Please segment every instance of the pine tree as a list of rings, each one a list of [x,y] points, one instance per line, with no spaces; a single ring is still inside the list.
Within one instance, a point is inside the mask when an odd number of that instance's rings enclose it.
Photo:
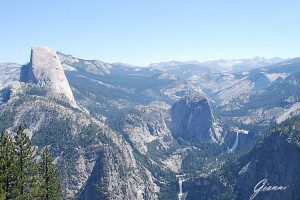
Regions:
[[[3,190],[1,188],[0,190],[0,200],[5,200],[5,194]]]
[[[36,177],[35,175],[37,168],[34,155],[34,148],[31,147],[30,140],[26,133],[24,132],[24,128],[20,125],[16,135],[15,138],[16,160],[16,174],[17,172],[16,181],[17,179],[16,188],[16,195],[15,199],[21,200],[26,199],[32,199],[32,197],[30,197],[32,193],[33,185],[35,181]]]
[[[0,193],[0,199],[7,199],[5,200],[12,199],[14,196],[14,189],[16,182],[16,173],[15,175],[16,169],[16,158],[14,146],[13,142],[11,138],[11,137],[6,134],[2,133],[0,137],[0,187],[1,185]]]
[[[57,200],[61,199],[61,190],[60,183],[57,170],[53,162],[52,156],[50,150],[46,147],[43,152],[42,156],[42,160],[39,166],[40,186],[41,199],[48,200]]]

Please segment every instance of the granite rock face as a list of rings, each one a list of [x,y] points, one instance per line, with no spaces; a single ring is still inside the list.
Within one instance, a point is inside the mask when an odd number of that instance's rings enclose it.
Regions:
[[[299,199],[300,197],[300,156],[300,151],[299,144],[295,144],[292,137],[281,131],[275,131],[268,136],[263,140],[247,155],[241,158],[240,162],[245,164],[239,172],[237,182],[237,195],[239,199],[249,199],[254,192],[254,188],[258,189],[258,188],[270,186],[278,186],[287,187],[287,188],[280,190],[275,189],[271,191],[265,191],[261,190],[255,197],[255,199]],[[259,182],[260,184],[256,187]]]
[[[9,96],[5,102],[1,104],[0,115],[0,132],[4,131],[13,134],[15,129],[19,124],[23,124],[26,132],[29,136],[33,145],[40,149],[47,145],[50,145],[61,180],[63,194],[63,199],[135,199],[157,199],[160,188],[155,182],[156,180],[148,169],[135,159],[131,146],[121,137],[117,133],[110,129],[103,118],[95,118],[83,109],[74,109],[69,105],[77,106],[62,67],[55,50],[45,47],[32,48],[30,63],[22,67],[20,74],[20,79],[23,83],[14,84],[7,93],[9,92]],[[7,113],[11,114],[8,120]],[[65,99],[71,103],[66,103]],[[4,124],[3,119],[7,119]]]
[[[117,146],[118,144],[118,149],[107,146],[104,146],[102,151],[99,152],[93,170],[86,183],[78,199],[83,200],[114,199],[157,199],[157,194],[160,188],[154,183],[154,178],[145,168],[141,168],[136,161],[129,146],[117,138],[112,138]],[[145,175],[144,180],[141,175],[141,174]]]
[[[38,85],[44,88],[50,89],[51,93],[62,96],[69,100],[73,107],[77,107],[77,105],[65,74],[62,66],[58,58],[56,51],[50,48],[46,47],[33,47],[31,50],[31,55],[30,62],[26,65],[22,66],[20,76],[20,81],[27,83],[33,83]]]
[[[219,139],[215,132],[213,126],[214,120],[210,105],[206,97],[202,94],[197,93],[192,95],[186,96],[181,99],[173,105],[170,111],[171,119],[170,128],[174,137],[179,138],[190,141],[207,142],[211,141],[215,142]]]
[[[238,129],[234,129],[229,131],[224,136],[224,144],[231,152],[234,151],[241,151],[239,150],[250,148],[253,144],[257,138],[256,138],[257,136],[253,133],[249,133],[249,131],[245,130]]]
[[[199,196],[204,199],[230,199],[247,200],[251,199],[266,200],[276,200],[287,199],[296,200],[300,199],[300,138],[300,128],[299,117],[291,119],[280,125],[275,127],[267,133],[255,143],[248,152],[242,154],[240,157],[233,160],[229,160],[219,169],[217,173],[203,174],[195,178],[194,177],[184,182],[183,187],[184,192],[188,192],[187,199],[197,199]]]

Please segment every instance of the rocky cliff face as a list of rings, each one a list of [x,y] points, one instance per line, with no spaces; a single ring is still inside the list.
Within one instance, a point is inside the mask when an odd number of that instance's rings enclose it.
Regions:
[[[220,136],[215,131],[213,127],[214,120],[211,109],[209,103],[207,99],[204,95],[200,94],[195,94],[193,95],[185,96],[173,105],[170,111],[171,119],[170,128],[175,138],[181,138],[185,140],[192,141],[206,142],[211,141],[215,142],[219,140]]]
[[[135,199],[138,194],[148,196],[152,199],[156,199],[159,189],[154,182],[150,173],[138,163],[133,155],[131,147],[125,142],[114,132],[109,129],[103,121],[100,121],[77,109],[72,109],[59,104],[53,100],[46,97],[35,95],[22,95],[18,96],[13,96],[0,111],[0,131],[5,130],[8,132],[14,131],[19,124],[23,124],[26,128],[26,132],[31,136],[32,143],[40,148],[50,144],[62,182],[63,190],[63,199],[76,199],[79,194],[82,190],[82,199],[98,199],[99,195],[105,199]],[[91,190],[94,195],[91,195]]]
[[[69,100],[73,107],[77,107],[75,100],[67,79],[64,73],[64,70],[58,58],[56,51],[50,48],[46,47],[33,47],[31,51],[31,55],[30,62],[26,65],[22,66],[20,76],[20,81],[27,83],[33,83],[38,85],[44,88],[50,89],[54,94],[62,96]]]
[[[250,148],[251,146],[257,138],[256,137],[253,133],[250,133],[249,135],[249,131],[235,128],[235,129],[228,131],[224,137],[224,145],[228,148],[230,152],[234,151],[238,151],[244,149]]]
[[[237,196],[241,199],[249,199],[254,192],[254,189],[258,183],[264,180],[257,188],[270,186],[281,186],[288,187],[282,190],[260,191],[256,194],[255,199],[299,199],[300,197],[300,154],[300,149],[299,142],[295,144],[295,137],[299,137],[299,131],[295,132],[295,135],[291,135],[291,129],[289,133],[287,133],[283,130],[278,130],[273,132],[263,140],[246,156],[241,158],[240,161],[245,164],[238,174],[237,185]]]
[[[133,155],[131,148],[118,138],[114,138],[113,141],[116,146],[110,146],[106,145],[99,153],[92,172],[84,187],[82,192],[79,197],[79,199],[84,200],[113,199],[157,199],[157,195],[159,191],[159,187],[154,183],[154,179],[151,173],[137,163]],[[145,176],[142,178],[141,173]]]
[[[160,143],[171,143],[170,139],[171,135],[169,130],[164,119],[168,117],[167,112],[170,106],[166,104],[160,103],[152,103],[151,105],[145,106],[136,106],[135,110],[137,114],[132,113],[128,114],[125,118],[123,129],[124,133],[128,136],[134,147],[142,154],[146,155],[148,151],[147,145],[152,142],[156,140],[160,141]]]
[[[196,199],[200,197],[206,199],[230,199],[247,200],[252,199],[265,200],[278,200],[285,199],[298,200],[300,197],[300,168],[298,167],[300,164],[300,118],[296,117],[287,121],[270,131],[253,146],[251,150],[245,151],[236,158],[227,160],[222,164],[221,168],[210,174],[204,174],[187,181],[183,186],[183,190],[188,192],[187,199]]]
[[[62,184],[63,192],[63,199],[137,199],[157,199],[160,188],[156,185],[156,181],[150,172],[137,160],[136,160],[131,147],[126,141],[115,132],[111,130],[101,116],[97,118],[92,117],[89,113],[75,108],[76,104],[71,90],[61,65],[54,50],[46,47],[32,48],[30,63],[22,67],[20,78],[21,81],[26,83],[19,83],[11,88],[11,94],[9,99],[0,105],[0,132],[5,131],[11,133],[15,132],[17,126],[22,123],[26,128],[26,132],[29,134],[32,144],[40,148],[50,144],[52,152],[55,157],[55,162],[58,168]],[[69,100],[68,104],[63,100]]]

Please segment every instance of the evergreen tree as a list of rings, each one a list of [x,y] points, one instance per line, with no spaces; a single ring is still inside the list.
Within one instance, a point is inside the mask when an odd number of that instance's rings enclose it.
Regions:
[[[36,173],[37,168],[35,160],[34,152],[34,148],[31,147],[30,139],[24,131],[24,127],[20,126],[15,137],[16,161],[16,174],[17,172],[16,181],[16,195],[15,199],[21,200],[26,199],[31,199],[33,185],[36,179],[35,173]]]
[[[35,150],[31,146],[29,137],[26,134],[23,127],[20,125],[14,140],[7,134],[0,134],[0,200],[7,200],[11,199],[22,200],[33,199],[50,200],[57,200],[61,199],[61,189],[57,171],[53,162],[51,154],[48,148],[46,147],[42,154],[41,161],[39,166],[36,165]]]
[[[15,174],[16,168],[16,159],[14,145],[12,139],[6,134],[2,133],[0,137],[0,187],[1,185],[0,192],[0,199],[7,199],[5,200],[12,199],[14,196],[14,187],[16,183],[16,178]]]
[[[0,190],[0,200],[5,200],[5,194],[3,190],[1,188]]]
[[[42,156],[42,160],[39,166],[40,186],[41,199],[48,200],[57,200],[61,199],[61,190],[60,183],[57,170],[53,162],[52,156],[50,150],[46,147],[43,152]]]

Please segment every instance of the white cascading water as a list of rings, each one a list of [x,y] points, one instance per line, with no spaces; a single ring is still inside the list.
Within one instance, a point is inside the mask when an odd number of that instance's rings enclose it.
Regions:
[[[239,140],[238,135],[239,137],[239,132],[236,133],[236,138],[234,144],[231,149],[234,150],[237,148]]]
[[[178,176],[179,191],[178,196],[178,200],[185,200],[185,199],[187,195],[187,193],[183,193],[183,189],[182,186],[183,182],[187,180],[188,179],[184,179],[184,175],[182,176]]]
[[[181,200],[182,194],[182,181],[179,177],[179,182],[178,180],[179,184],[179,190],[178,199]]]

